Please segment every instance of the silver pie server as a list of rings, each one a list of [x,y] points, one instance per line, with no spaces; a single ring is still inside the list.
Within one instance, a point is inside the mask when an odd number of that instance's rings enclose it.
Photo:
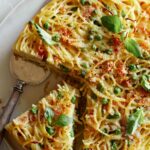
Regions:
[[[11,74],[15,77],[16,81],[16,85],[14,87],[11,95],[0,117],[0,145],[2,141],[5,133],[4,130],[5,125],[9,122],[11,115],[17,103],[20,96],[23,92],[23,89],[25,85],[37,85],[41,83],[45,80],[46,80],[50,73],[49,69],[45,67],[45,68],[31,62],[24,60],[20,57],[12,55],[10,59],[10,70]]]

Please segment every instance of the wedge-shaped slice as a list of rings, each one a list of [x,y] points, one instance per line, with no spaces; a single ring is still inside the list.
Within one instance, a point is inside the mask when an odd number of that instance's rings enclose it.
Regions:
[[[105,97],[99,96],[95,94],[91,91],[87,91],[87,101],[86,112],[84,118],[84,132],[83,145],[83,149],[94,150],[108,150],[106,149],[115,150],[149,150],[150,148],[150,134],[149,130],[150,126],[150,118],[149,105],[144,107],[140,106],[134,99],[125,103],[123,102],[118,101],[114,101],[114,99]]]
[[[73,145],[74,136],[73,123],[73,119],[75,112],[75,101],[77,97],[78,99],[78,91],[74,88],[66,84],[62,86],[58,85],[58,90],[51,91],[49,95],[41,100],[42,101],[39,101],[37,105],[32,105],[31,109],[12,121],[11,123],[6,126],[6,129],[11,137],[11,138],[15,139],[18,143],[20,145],[25,149],[30,150],[71,150]]]

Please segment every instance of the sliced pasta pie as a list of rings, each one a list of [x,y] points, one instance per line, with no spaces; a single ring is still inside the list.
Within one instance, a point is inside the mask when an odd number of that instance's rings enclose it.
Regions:
[[[119,149],[132,150],[136,148],[139,150],[150,150],[150,116],[149,112],[150,108],[150,0],[52,0],[28,23],[16,42],[13,50],[14,54],[18,55],[26,59],[46,65],[52,68],[70,75],[70,77],[75,77],[80,78],[80,81],[84,81],[84,88],[87,99],[87,106],[84,119],[83,120],[85,126],[83,144],[83,149],[96,150],[115,150]]]
[[[41,100],[42,101],[39,101],[37,105],[32,105],[32,108],[14,120],[6,126],[6,129],[10,136],[16,140],[18,144],[20,144],[24,149],[31,150],[69,150],[73,149],[74,132],[73,125],[73,120],[75,113],[75,101],[78,97],[79,99],[79,94],[77,90],[69,85],[65,84],[62,86],[58,85],[58,90],[51,91],[49,95]]]

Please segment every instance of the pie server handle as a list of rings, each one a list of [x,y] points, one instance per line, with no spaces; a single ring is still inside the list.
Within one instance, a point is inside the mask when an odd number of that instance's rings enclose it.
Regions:
[[[8,101],[8,102],[4,108],[4,109],[1,116],[0,117],[0,144],[1,144],[4,137],[5,132],[4,129],[5,126],[10,120],[11,115],[17,103],[20,96],[23,91],[23,88],[25,84],[25,82],[20,80],[17,80],[17,82],[13,89],[13,91]]]

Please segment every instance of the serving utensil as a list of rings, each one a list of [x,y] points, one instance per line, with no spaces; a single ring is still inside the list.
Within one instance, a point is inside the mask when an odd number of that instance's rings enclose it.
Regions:
[[[22,59],[21,57],[16,56],[12,55],[10,61],[10,70],[11,74],[15,77],[16,81],[16,85],[14,87],[11,95],[5,107],[4,108],[2,115],[0,117],[0,145],[4,137],[5,131],[4,133],[4,128],[5,126],[9,121],[12,113],[17,103],[20,96],[23,92],[23,89],[25,85],[37,85],[43,82],[49,76],[50,72],[47,66],[47,69],[46,67],[44,68],[38,65]]]

